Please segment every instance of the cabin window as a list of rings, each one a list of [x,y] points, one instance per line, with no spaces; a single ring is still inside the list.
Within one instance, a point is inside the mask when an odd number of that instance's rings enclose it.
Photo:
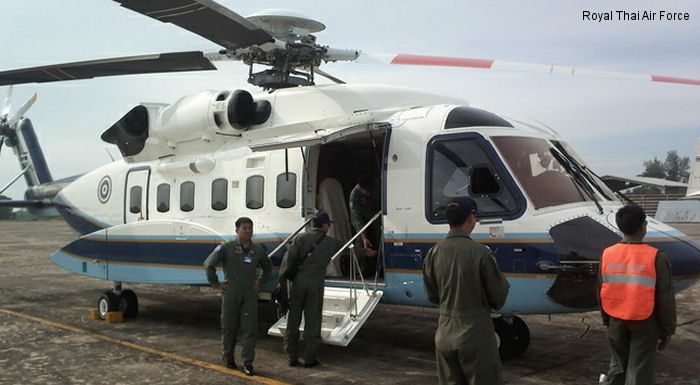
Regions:
[[[276,198],[277,206],[281,208],[290,208],[295,206],[296,202],[296,183],[297,177],[295,173],[287,172],[289,173],[282,173],[277,176],[277,183]]]
[[[219,178],[212,182],[211,193],[211,205],[212,209],[219,211],[227,209],[228,196],[227,195],[228,189],[228,185],[227,180],[223,178]]]
[[[156,206],[158,212],[168,212],[170,208],[170,185],[166,183],[163,183],[157,186],[156,197]]]
[[[134,186],[130,188],[129,198],[130,196],[129,203],[129,207],[131,213],[137,214],[141,212],[142,204],[142,186]]]
[[[188,181],[182,183],[180,187],[180,210],[187,212],[194,210],[195,192],[195,186],[194,182]]]
[[[246,207],[250,209],[259,209],[263,207],[264,201],[264,177],[259,175],[255,175],[247,178],[246,183]]]
[[[510,178],[504,179],[507,174],[489,144],[479,136],[473,135],[447,135],[432,139],[428,146],[427,168],[428,174],[427,181],[426,214],[430,222],[439,223],[445,222],[445,212],[448,202],[456,197],[466,196],[470,197],[476,201],[478,208],[477,216],[480,218],[487,217],[512,218],[524,208],[519,202]]]

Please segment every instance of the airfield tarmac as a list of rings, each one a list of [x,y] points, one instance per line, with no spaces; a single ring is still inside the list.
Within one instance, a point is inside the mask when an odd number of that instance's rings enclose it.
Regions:
[[[220,365],[219,299],[217,293],[207,288],[197,291],[187,287],[155,285],[123,285],[137,292],[141,310],[137,318],[114,324],[90,319],[89,309],[94,308],[100,291],[110,288],[111,283],[72,274],[52,264],[47,256],[76,236],[62,220],[45,221],[0,221],[0,384],[331,384],[433,384],[437,382],[433,348],[433,335],[437,320],[436,310],[380,304],[348,348],[322,346],[321,367],[311,369],[287,367],[281,339],[266,335],[266,330],[275,320],[273,304],[260,303],[260,325],[255,367],[259,376],[249,377]],[[532,341],[524,356],[504,362],[504,378],[507,384],[593,384],[607,367],[608,357],[604,329],[596,311],[582,314],[522,316],[531,329]],[[667,350],[659,354],[656,384],[700,384],[700,283],[677,295],[678,329]],[[700,224],[676,226],[695,239],[700,241]]]

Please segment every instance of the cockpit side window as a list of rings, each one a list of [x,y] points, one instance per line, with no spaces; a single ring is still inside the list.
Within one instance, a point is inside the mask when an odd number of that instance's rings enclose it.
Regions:
[[[512,218],[519,215],[524,209],[523,199],[517,190],[501,163],[488,143],[481,136],[473,134],[445,135],[432,139],[428,145],[427,164],[427,179],[426,214],[430,222],[437,223],[445,223],[445,209],[450,200],[462,196],[469,196],[477,202],[479,218],[495,217],[502,218]]]

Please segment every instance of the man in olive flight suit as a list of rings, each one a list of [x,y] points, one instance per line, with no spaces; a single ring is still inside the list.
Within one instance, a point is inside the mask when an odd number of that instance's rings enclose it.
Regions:
[[[279,279],[279,286],[284,287],[288,279],[292,281],[286,332],[284,340],[284,348],[288,358],[289,366],[298,366],[299,328],[303,311],[305,320],[304,331],[305,358],[304,367],[310,368],[319,365],[318,352],[321,341],[321,333],[322,313],[326,268],[331,258],[343,245],[339,241],[326,235],[331,223],[328,215],[324,212],[318,212],[313,219],[313,230],[298,235],[290,246],[282,262]]]
[[[222,291],[222,307],[221,314],[223,359],[227,367],[233,369],[237,368],[234,357],[234,351],[239,331],[243,340],[243,346],[241,356],[244,365],[243,372],[248,375],[254,375],[254,370],[252,365],[255,355],[255,346],[257,334],[257,313],[258,291],[267,280],[271,269],[271,263],[263,248],[251,241],[253,233],[253,223],[251,219],[246,217],[236,219],[235,225],[237,238],[217,246],[212,253],[208,256],[203,265],[210,285],[216,289]],[[216,267],[222,262],[225,281],[221,283],[216,274]]]
[[[607,337],[611,356],[609,371],[600,377],[600,383],[615,385],[629,384],[640,385],[653,384],[656,350],[663,351],[676,330],[676,311],[671,269],[667,258],[663,252],[642,242],[647,230],[646,215],[641,207],[634,205],[621,207],[616,214],[616,223],[625,236],[619,243],[606,249],[601,257],[600,270],[598,278],[599,299],[603,323],[607,326]]]
[[[349,201],[349,205],[352,225],[356,232],[359,232],[381,208],[381,205],[377,191],[378,180],[368,175],[364,175],[359,178],[358,183],[351,191]],[[363,274],[368,278],[375,275],[377,263],[377,258],[381,237],[381,228],[379,219],[371,224],[361,235],[364,250],[364,254],[361,258],[360,262],[363,267]]]
[[[472,240],[469,235],[476,225],[476,203],[469,197],[455,199],[449,203],[445,214],[451,229],[446,238],[432,247],[424,260],[423,273],[425,289],[428,299],[440,306],[439,324],[435,335],[436,357],[440,385],[451,384],[490,385],[502,384],[502,375],[494,328],[490,315],[492,309],[500,309],[504,304],[509,288],[508,282],[497,266],[494,256],[488,248]]]

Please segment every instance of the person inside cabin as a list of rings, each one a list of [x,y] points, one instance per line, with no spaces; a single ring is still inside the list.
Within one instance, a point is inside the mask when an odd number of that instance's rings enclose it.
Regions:
[[[600,376],[600,383],[612,385],[625,384],[653,384],[656,350],[663,351],[676,331],[676,310],[670,263],[663,252],[643,242],[647,227],[646,215],[641,207],[634,205],[621,207],[616,214],[616,223],[624,236],[620,242],[605,249],[602,254],[598,279],[599,299],[603,323],[607,326],[607,337],[611,358],[608,372]]]
[[[439,323],[435,336],[435,345],[439,384],[499,385],[503,383],[501,366],[491,314],[492,309],[497,310],[504,305],[509,289],[509,283],[498,268],[493,253],[485,246],[472,240],[470,235],[476,224],[477,204],[470,197],[460,197],[449,202],[445,212],[450,228],[447,237],[433,246],[428,252],[424,260],[423,270],[424,288],[429,301],[439,305],[440,311]]]
[[[355,232],[359,232],[372,218],[376,214],[380,211],[381,207],[379,188],[379,180],[369,175],[364,175],[359,178],[356,186],[351,190],[349,201],[349,206],[351,217],[351,222]],[[370,277],[375,276],[378,263],[378,253],[381,246],[381,226],[379,218],[373,222],[366,230],[361,233],[361,238],[364,251],[361,261],[364,277]]]
[[[237,368],[234,356],[234,351],[239,333],[243,339],[241,356],[243,363],[242,371],[247,375],[254,375],[254,369],[252,365],[255,355],[255,348],[257,333],[258,292],[269,278],[271,269],[271,262],[263,248],[252,242],[253,230],[253,223],[251,219],[246,217],[240,217],[235,222],[236,239],[218,245],[206,259],[203,265],[208,281],[212,287],[222,292],[221,322],[222,334],[223,361],[228,368],[233,369]],[[216,268],[219,264],[223,265],[225,281],[220,282],[216,273]]]

